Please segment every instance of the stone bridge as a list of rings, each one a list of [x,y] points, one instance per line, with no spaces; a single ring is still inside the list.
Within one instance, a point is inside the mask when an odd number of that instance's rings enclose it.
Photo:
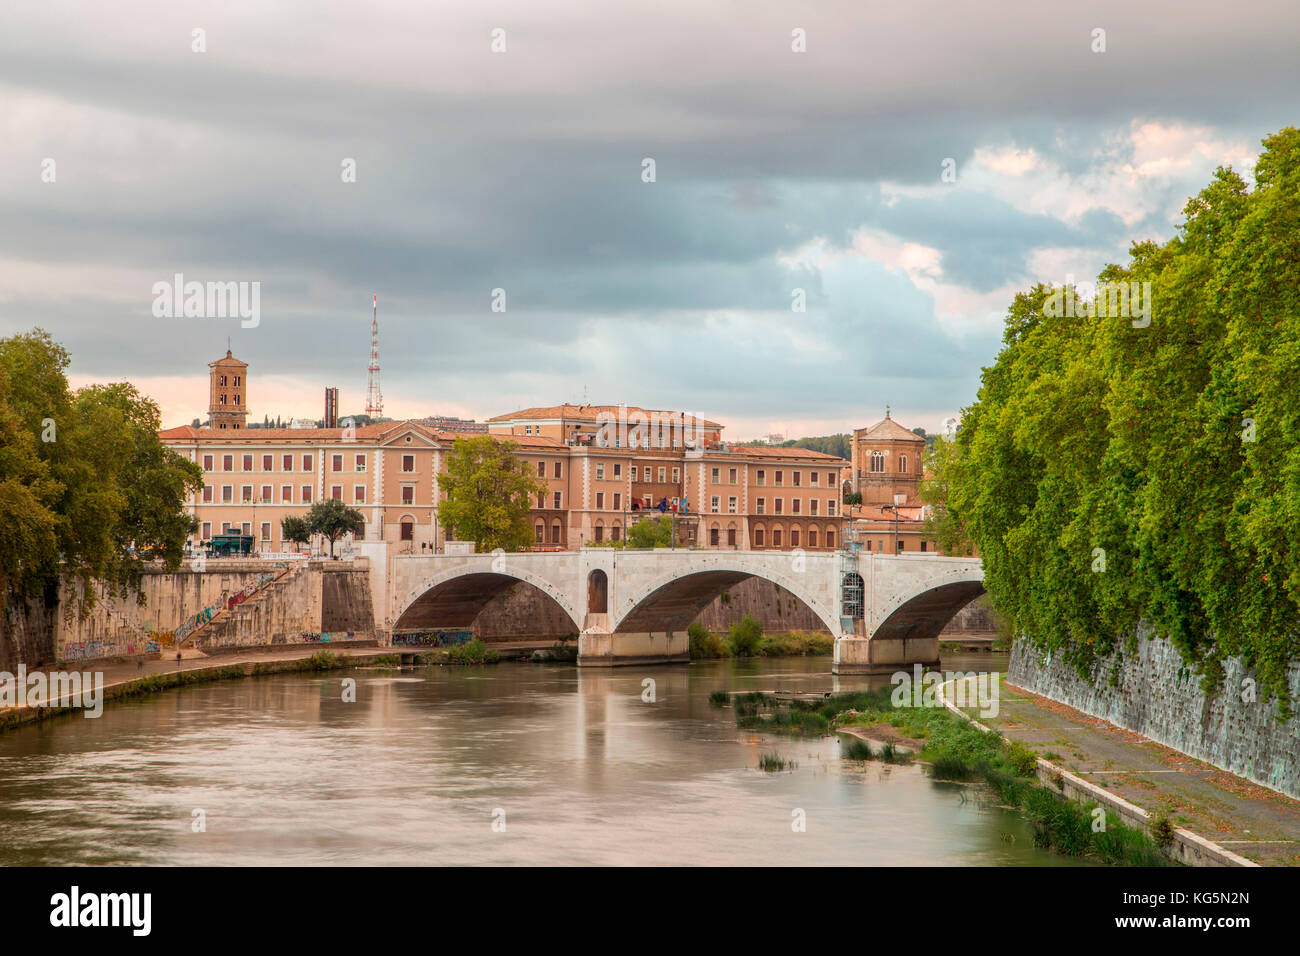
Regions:
[[[543,592],[564,610],[579,635],[579,665],[597,666],[689,660],[687,626],[714,598],[741,581],[754,576],[772,582],[807,604],[835,639],[835,673],[884,673],[912,663],[937,664],[939,632],[959,609],[984,591],[982,566],[978,559],[921,555],[889,556],[841,552],[676,550],[620,551],[605,547],[558,552],[396,556],[391,561],[387,589],[388,629],[468,628],[489,602],[520,580]]]

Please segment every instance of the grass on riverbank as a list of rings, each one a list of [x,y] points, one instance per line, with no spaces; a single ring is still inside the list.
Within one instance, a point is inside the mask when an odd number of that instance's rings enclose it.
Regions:
[[[726,634],[710,631],[698,621],[690,623],[688,630],[690,656],[692,660],[721,659],[736,657],[775,657],[827,655],[833,652],[833,640],[829,635],[816,632],[795,631],[764,634],[761,622],[752,616],[746,616],[742,621],[732,624]]]
[[[1158,846],[1159,834],[1149,834],[1123,824],[1106,813],[1104,831],[1094,832],[1095,803],[1071,801],[1037,783],[1037,754],[1022,743],[1009,741],[996,731],[984,731],[940,707],[894,707],[891,687],[876,691],[839,695],[819,702],[782,701],[758,692],[733,697],[733,709],[738,727],[805,736],[827,733],[837,727],[888,724],[903,736],[924,742],[918,758],[929,764],[929,774],[937,780],[982,782],[988,786],[1001,804],[1014,808],[1034,826],[1034,844],[1067,855],[1093,857],[1108,863],[1135,866],[1165,866],[1171,863]],[[842,755],[852,760],[879,759],[906,759],[889,743],[878,754],[864,741],[855,740],[846,745]]]

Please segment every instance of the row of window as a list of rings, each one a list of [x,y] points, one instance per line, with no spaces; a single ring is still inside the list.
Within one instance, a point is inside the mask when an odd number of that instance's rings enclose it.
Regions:
[[[773,475],[773,485],[778,486],[784,486],[785,470],[774,470]],[[800,487],[802,483],[802,471],[795,470],[791,472],[791,487]],[[837,483],[836,472],[825,472],[825,487],[834,488]],[[756,469],[756,485],[766,485],[767,469]],[[816,487],[819,483],[819,471],[809,471],[809,484]],[[729,484],[736,484],[736,469],[729,469]],[[719,469],[714,467],[712,475],[715,483],[719,481]]]
[[[245,535],[252,535],[252,522],[235,523],[222,521],[220,533],[224,535],[237,533]],[[260,522],[260,542],[272,542],[272,522]],[[210,540],[213,536],[213,523],[209,521],[201,523],[201,540]],[[354,541],[364,540],[365,535],[364,525],[361,530],[353,534]]]
[[[760,515],[767,514],[767,499],[759,496],[755,501],[755,513]],[[773,514],[784,514],[785,498],[773,498]],[[832,517],[836,515],[836,498],[826,499],[826,507],[825,514]],[[790,514],[802,514],[802,498],[792,498]],[[819,515],[819,499],[809,499],[808,503],[809,509],[808,514],[814,516]],[[710,512],[715,513],[720,513],[720,496],[712,496],[710,502]],[[729,496],[727,513],[737,513],[737,500],[736,496]]]
[[[834,529],[825,529],[822,535],[816,527],[807,529],[806,538],[801,537],[801,528],[790,528],[788,534],[788,546],[792,548],[800,547],[803,540],[809,548],[825,547],[834,548],[836,539]],[[759,527],[752,530],[752,542],[754,547],[784,547],[786,538],[785,529],[777,528],[771,529],[769,536],[767,529]],[[720,546],[722,539],[723,530],[713,526],[709,531],[709,545]],[[725,530],[726,545],[730,547],[737,546],[737,528],[730,527]]]
[[[368,455],[361,453],[353,455],[353,471],[364,474],[367,470]],[[340,472],[345,470],[345,454],[333,454],[330,459],[331,471]],[[415,473],[415,455],[402,455],[401,464],[401,471],[405,473]],[[295,454],[282,454],[280,471],[285,472],[294,472]],[[261,454],[261,472],[270,472],[274,470],[275,454]],[[254,463],[257,456],[253,454],[242,454],[241,459],[242,471],[249,472],[254,471]],[[304,453],[301,457],[301,472],[312,472],[314,463],[314,455]],[[221,471],[230,472],[234,470],[234,454],[221,455]],[[205,453],[202,457],[202,465],[205,472],[214,472],[215,455]],[[557,477],[559,477],[557,461]]]

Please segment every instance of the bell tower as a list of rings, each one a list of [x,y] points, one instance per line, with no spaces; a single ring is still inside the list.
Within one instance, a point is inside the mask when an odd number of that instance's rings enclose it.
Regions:
[[[233,357],[229,347],[224,357],[210,363],[210,402],[209,407],[210,427],[217,429],[239,430],[245,427],[247,415],[247,364]]]

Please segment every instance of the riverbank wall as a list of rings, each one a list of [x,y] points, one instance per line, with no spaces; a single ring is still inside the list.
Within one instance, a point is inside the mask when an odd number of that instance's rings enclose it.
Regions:
[[[1286,721],[1278,720],[1276,704],[1256,688],[1254,675],[1236,658],[1224,663],[1224,679],[1215,693],[1208,694],[1201,689],[1200,675],[1185,663],[1172,645],[1142,633],[1135,653],[1098,662],[1087,680],[1059,658],[1018,640],[1013,646],[1006,680],[1014,685],[1143,736],[1185,754],[1289,796],[1300,800],[1300,708]],[[1292,665],[1288,673],[1291,701],[1300,705],[1300,664]]]

